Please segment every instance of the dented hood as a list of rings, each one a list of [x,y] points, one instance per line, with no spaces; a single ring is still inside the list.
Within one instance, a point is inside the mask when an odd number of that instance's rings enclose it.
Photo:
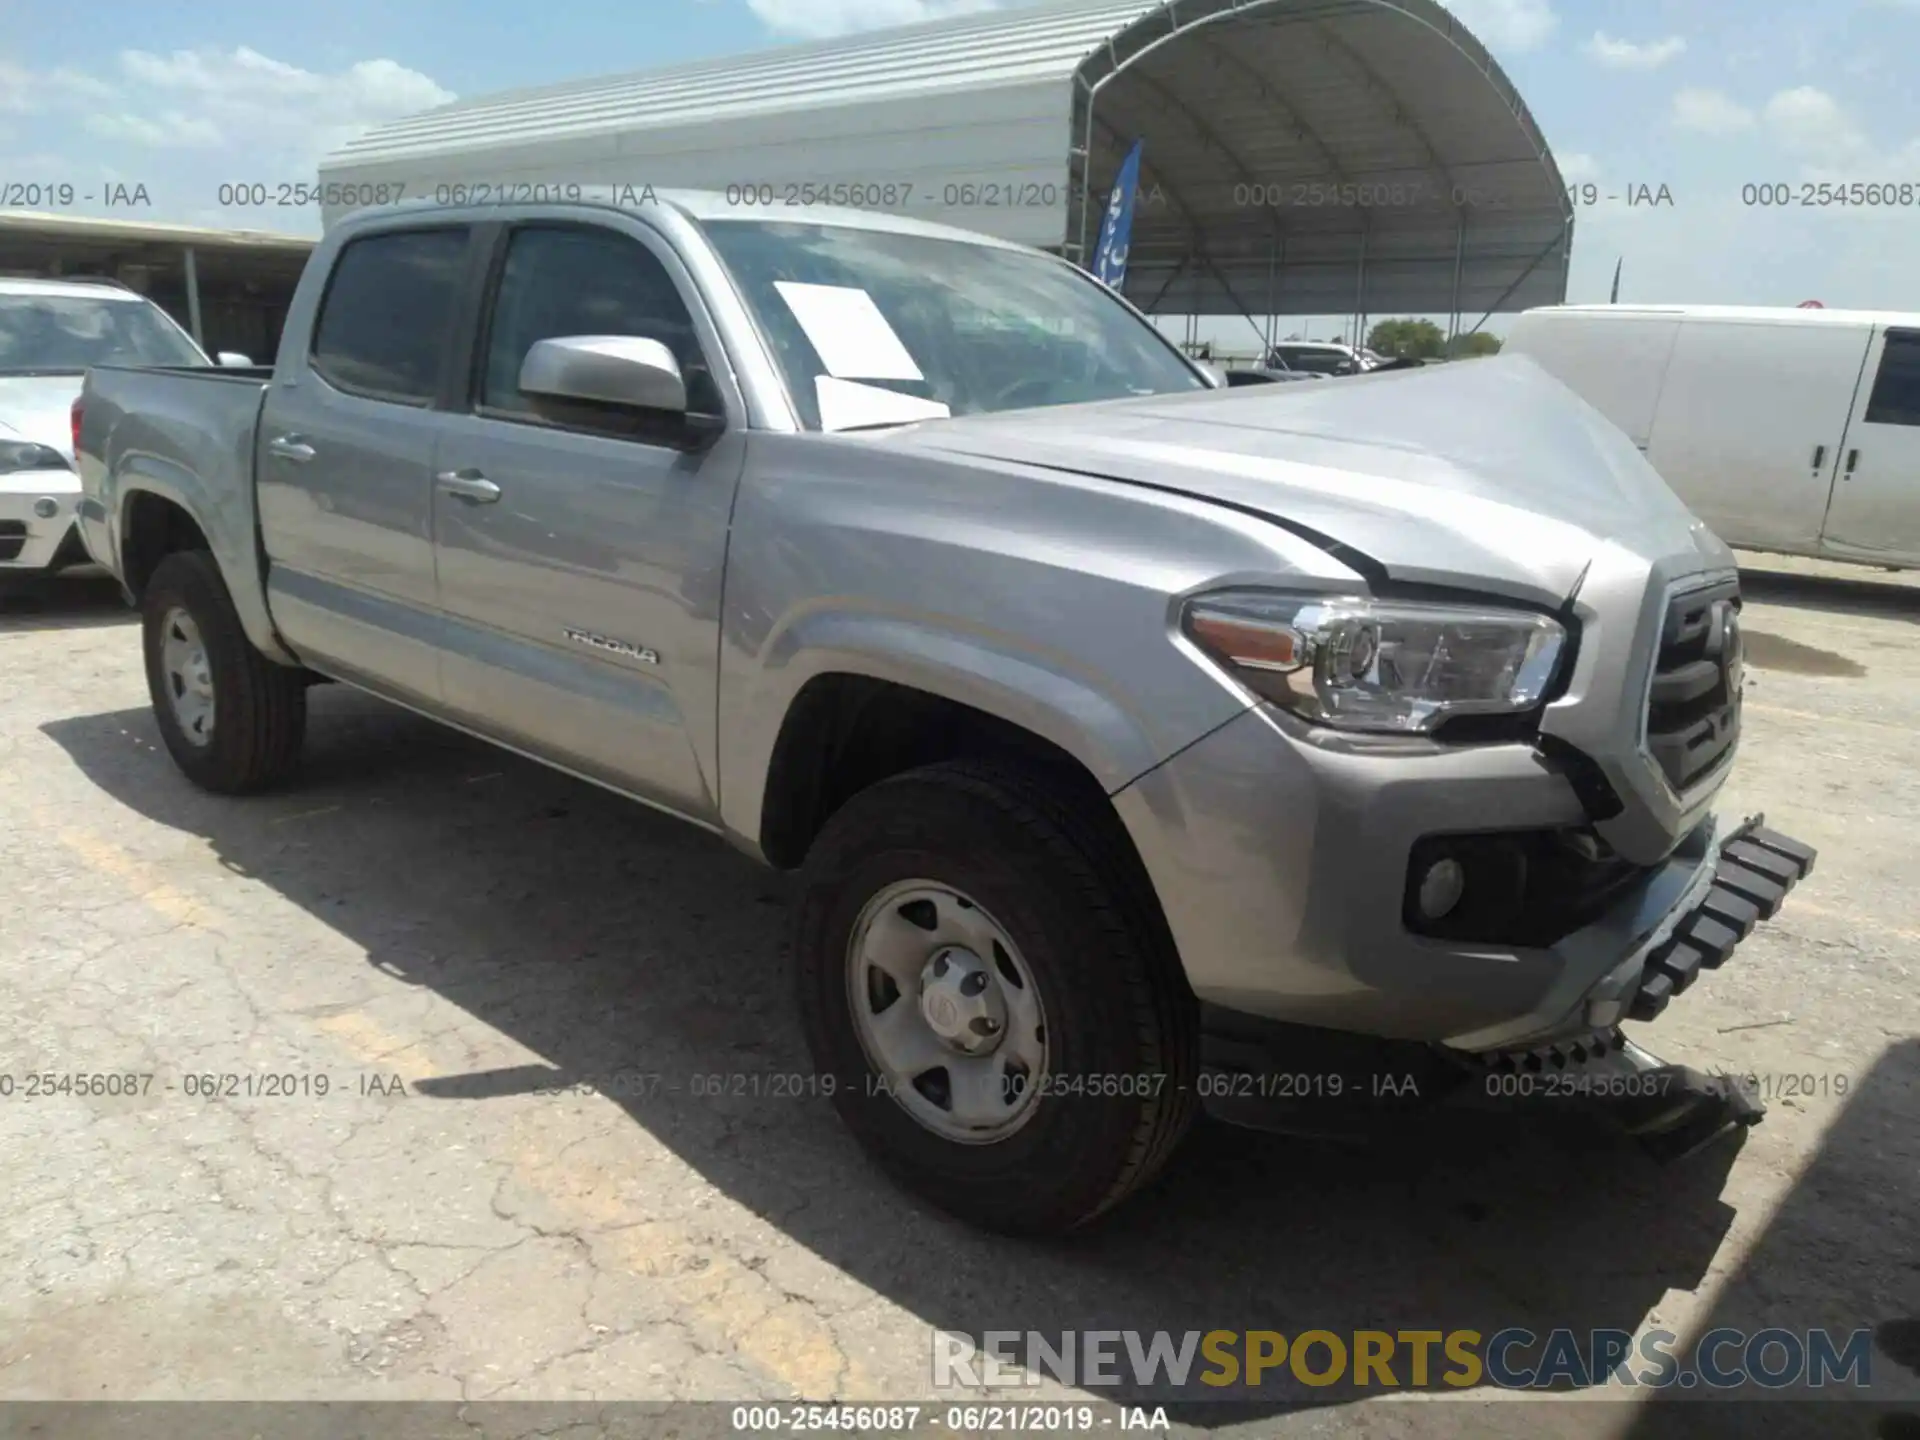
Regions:
[[[1731,566],[1731,553],[1685,507],[1624,434],[1527,357],[1503,356],[1299,385],[1274,385],[960,417],[891,432],[890,443],[1055,469],[1174,491],[1257,513],[1367,560],[1393,580],[1495,592],[1552,606],[1567,598],[1601,550],[1617,546],[1648,562],[1679,557],[1696,562],[1680,569]]]

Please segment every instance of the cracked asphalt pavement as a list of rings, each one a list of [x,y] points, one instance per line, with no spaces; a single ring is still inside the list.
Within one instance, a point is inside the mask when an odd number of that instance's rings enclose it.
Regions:
[[[198,793],[169,763],[148,711],[134,620],[103,587],[67,581],[0,610],[0,1068],[0,1399],[933,1399],[932,1330],[1534,1328],[1873,1327],[1920,1315],[1920,928],[1914,838],[1920,831],[1920,583],[1873,571],[1755,558],[1748,580],[1751,681],[1743,755],[1722,809],[1753,811],[1821,848],[1820,864],[1776,920],[1636,1038],[1665,1059],[1760,1076],[1772,1110],[1745,1139],[1665,1170],[1600,1128],[1567,1117],[1458,1116],[1382,1146],[1258,1136],[1203,1125],[1164,1181],[1087,1233],[1057,1244],[1016,1243],[971,1232],[894,1191],[863,1159],[809,1083],[784,957],[788,882],[673,821],[334,685],[314,690],[305,774],[292,788],[241,802]],[[1449,1428],[1451,1407],[1297,1389],[1280,1397],[1301,1412],[1218,1411],[1218,1426],[1300,1435],[1508,1434],[1486,1417]],[[1514,1423],[1514,1434],[1632,1434],[1638,1407],[1622,1401]],[[29,1094],[39,1075],[94,1077]]]

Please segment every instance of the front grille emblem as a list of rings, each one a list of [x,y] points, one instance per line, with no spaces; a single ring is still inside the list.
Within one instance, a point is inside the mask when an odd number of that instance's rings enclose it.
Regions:
[[[1709,640],[1709,654],[1719,662],[1728,698],[1737,704],[1742,696],[1744,677],[1744,649],[1739,609],[1735,602],[1723,599],[1715,602],[1713,628]]]

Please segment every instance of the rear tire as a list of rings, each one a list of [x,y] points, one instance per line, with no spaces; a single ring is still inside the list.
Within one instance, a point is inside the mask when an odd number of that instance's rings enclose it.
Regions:
[[[144,662],[155,715],[164,743],[178,766],[198,786],[217,793],[236,794],[261,789],[285,777],[297,766],[306,728],[305,672],[272,662],[248,640],[216,562],[207,551],[170,553],[156,568],[142,597]]]
[[[834,1105],[863,1147],[901,1184],[964,1220],[1006,1233],[1053,1234],[1082,1226],[1153,1178],[1185,1135],[1196,1109],[1197,1010],[1146,882],[1119,829],[1044,773],[978,762],[952,762],[906,772],[856,795],[831,817],[807,855],[794,942],[799,1005],[817,1072],[831,1080]],[[948,916],[969,932],[1005,937],[1007,956],[984,962],[997,1008],[980,1033],[1002,1036],[988,1058],[1011,1053],[1022,1016],[1044,1037],[1043,1064],[1004,1059],[1029,1080],[993,1079],[991,1094],[1018,1094],[1015,1118],[956,1139],[961,1073],[978,1062],[952,1047],[979,1043],[968,1033],[942,1038],[953,1011],[939,1006],[945,955],[995,954],[999,940],[955,942]],[[945,1046],[961,1069],[928,1068],[908,1087],[891,1078],[875,1035],[888,1016],[927,1026],[906,1074],[926,1063],[925,1045]],[[924,971],[919,936],[892,923],[901,914],[927,934]],[[881,915],[892,928],[882,949],[863,941],[880,931]],[[980,993],[977,975],[952,995],[962,1001]]]

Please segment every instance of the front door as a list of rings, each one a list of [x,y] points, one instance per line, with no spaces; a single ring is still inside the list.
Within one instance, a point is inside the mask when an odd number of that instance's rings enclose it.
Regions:
[[[1887,328],[1877,334],[1852,425],[1848,430],[1822,538],[1822,549],[1847,559],[1881,559],[1889,563],[1920,563],[1920,329]]]
[[[510,228],[486,305],[469,407],[451,420],[435,460],[434,537],[447,636],[442,665],[445,700],[456,718],[522,749],[709,824],[719,813],[714,757],[719,619],[728,522],[746,445],[737,423],[703,448],[691,448],[683,417],[537,402],[517,388],[521,365],[535,341],[570,335],[628,335],[661,340],[682,364],[692,408],[710,414],[744,413],[722,390],[706,360],[718,342],[676,257],[636,220],[621,224],[527,223]]]

